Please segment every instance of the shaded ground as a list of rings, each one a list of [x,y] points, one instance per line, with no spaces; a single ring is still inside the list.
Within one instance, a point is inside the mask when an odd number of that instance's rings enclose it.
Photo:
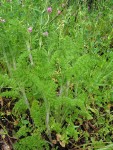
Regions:
[[[92,138],[93,138],[97,141],[99,141],[101,140],[101,136],[97,133],[103,128],[104,125],[99,125],[95,122],[98,122],[98,118],[97,118],[94,113],[93,119],[84,121],[83,121],[82,125],[79,121],[80,120],[75,120],[74,124],[76,125],[74,126],[79,126],[78,130],[81,134],[82,133],[80,137],[79,135],[78,141],[76,141],[72,138],[69,139],[69,143],[65,145],[64,143],[60,141],[60,135],[56,133],[53,130],[52,135],[52,139],[54,149],[55,147],[59,150],[80,150],[84,149],[87,150],[91,148],[93,148],[92,142]],[[20,140],[15,137],[14,137],[13,133],[18,131],[19,129],[19,127],[17,126],[19,122],[19,118],[15,118],[12,114],[12,110],[14,105],[14,101],[13,103],[11,98],[9,98],[1,97],[0,100],[1,113],[0,120],[0,144],[1,150],[13,150],[13,145],[16,141]],[[109,119],[106,110],[105,110],[102,108],[98,108],[99,110],[100,115],[105,115],[103,116],[107,119],[105,120]],[[33,126],[33,122],[30,116],[29,111],[27,111],[26,114],[26,118]],[[107,104],[107,108],[110,113],[113,114],[113,107],[111,104]],[[49,142],[50,142],[45,132],[42,133],[42,138],[43,138]],[[110,131],[106,134],[106,138],[110,136],[113,138],[113,136],[112,131],[108,130]],[[113,122],[112,120],[110,123],[109,121],[109,126],[112,126]],[[103,129],[103,140],[105,135]],[[106,145],[110,142],[106,142],[105,140],[105,145]],[[64,126],[66,126],[66,122],[65,121]],[[50,144],[50,149],[52,149],[51,145]],[[87,136],[87,141],[86,138],[86,134]],[[24,136],[20,138],[24,138]],[[82,115],[81,118],[82,120]],[[30,134],[29,132],[28,135]],[[103,142],[104,144],[104,139]],[[113,143],[113,139],[112,141]]]

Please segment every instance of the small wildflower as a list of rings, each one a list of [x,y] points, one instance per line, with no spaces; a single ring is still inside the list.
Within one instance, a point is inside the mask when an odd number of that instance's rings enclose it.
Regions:
[[[65,7],[65,5],[66,4],[62,3],[62,7]]]
[[[0,22],[5,23],[6,21],[4,18],[3,20],[0,16]]]
[[[47,37],[48,36],[48,32],[47,31],[43,33],[44,34],[42,35]]]
[[[31,33],[33,28],[31,27],[29,27],[28,29],[28,33],[29,31]]]
[[[60,9],[59,11],[58,9],[58,15],[62,14],[61,13]]]
[[[4,19],[2,19],[2,22],[6,22],[6,20]]]
[[[48,13],[51,13],[52,12],[52,8],[50,7],[48,7],[47,10]]]

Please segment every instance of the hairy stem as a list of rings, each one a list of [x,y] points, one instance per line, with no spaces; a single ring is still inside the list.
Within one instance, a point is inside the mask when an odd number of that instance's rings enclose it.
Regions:
[[[7,67],[10,77],[12,75],[11,70],[10,64],[9,64],[7,56],[5,50],[3,50],[3,53]]]
[[[44,99],[45,100],[46,114],[46,125],[48,137],[51,143],[52,143],[52,139],[50,127],[49,123],[50,117],[50,106],[48,101],[45,97]],[[53,147],[53,144],[52,145]]]
[[[30,106],[29,102],[27,98],[27,96],[25,92],[25,89],[23,88],[21,88],[21,90],[23,97],[25,101],[25,103],[27,106],[30,111]]]
[[[31,47],[29,42],[26,42],[26,44],[29,55],[30,62],[32,66],[34,65],[33,58],[31,52]]]

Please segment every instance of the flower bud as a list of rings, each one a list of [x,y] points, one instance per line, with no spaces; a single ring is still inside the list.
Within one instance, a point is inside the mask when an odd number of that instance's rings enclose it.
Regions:
[[[50,7],[48,7],[47,10],[48,13],[51,13],[52,12],[52,8]]]
[[[61,13],[60,9],[59,11],[58,9],[58,15],[62,14]]]
[[[47,36],[46,37],[48,36],[48,32],[46,31],[47,32],[43,32],[43,36]]]
[[[29,33],[33,32],[32,31],[32,27],[29,27],[28,30]]]
[[[62,7],[65,7],[65,5],[66,4],[62,3]]]

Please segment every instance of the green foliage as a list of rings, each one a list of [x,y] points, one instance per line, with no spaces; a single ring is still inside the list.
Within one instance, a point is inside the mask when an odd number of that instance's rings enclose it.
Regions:
[[[25,149],[29,150],[33,150],[32,149],[34,150],[39,149],[43,150],[45,148],[48,150],[48,147],[45,141],[42,140],[39,135],[35,134],[34,134],[30,136],[28,136],[22,139],[17,143],[14,145],[14,148],[17,150],[22,150],[20,149],[27,150]]]
[[[46,113],[45,110],[45,106],[41,106],[37,103],[39,102],[35,100],[32,102],[31,111],[31,116],[34,122],[34,125],[41,131],[43,131],[45,128],[45,117]]]
[[[104,1],[106,2],[101,1],[98,6],[94,3],[92,10],[88,10],[87,5],[85,1],[70,1],[69,5],[64,1],[43,1],[45,0],[37,1],[4,1],[2,0],[0,8],[1,17],[0,20],[0,82],[0,99],[10,98],[13,106],[10,111],[14,119],[14,130],[11,134],[17,136],[17,141],[14,145],[14,150],[41,150],[53,148],[53,147],[57,149],[58,144],[62,147],[69,149],[69,144],[76,149],[78,144],[79,149],[96,149],[105,147],[112,143],[112,137],[113,131],[112,127],[113,117],[112,118],[113,101],[113,20],[112,1]],[[47,9],[50,5],[52,8],[52,13],[48,13]],[[61,10],[61,14],[57,14],[57,10]],[[32,27],[32,31],[29,31],[29,27]],[[61,6],[63,2],[66,6]],[[2,112],[6,109],[2,108]]]

